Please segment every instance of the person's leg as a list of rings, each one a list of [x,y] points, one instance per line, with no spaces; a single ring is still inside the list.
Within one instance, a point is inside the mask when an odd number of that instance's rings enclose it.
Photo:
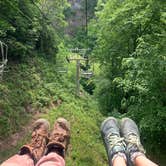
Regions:
[[[147,158],[145,157],[147,156],[137,156],[136,158],[135,156],[133,163],[137,166],[159,166]]]
[[[106,149],[109,162],[109,166],[117,166],[121,165],[122,166],[126,166],[126,161],[127,161],[125,153],[125,144],[123,140],[120,136],[119,126],[117,120],[115,118],[111,117],[108,118],[102,122],[101,127],[101,132],[103,140],[105,145],[105,149]]]
[[[126,166],[126,159],[125,161],[124,157],[118,156],[113,160],[112,165],[115,166]]]
[[[34,166],[34,162],[30,156],[28,155],[15,155],[13,156],[1,164],[1,166]]]
[[[48,138],[49,122],[46,120],[44,119],[40,119],[36,121],[33,126],[32,138],[30,143],[26,145],[23,146],[20,150],[19,154],[14,156],[10,158],[4,162],[3,162],[1,166],[34,166],[35,162],[37,162],[43,155],[45,151],[46,146]]]
[[[70,125],[68,121],[66,119],[62,118],[58,118],[54,125],[54,128],[50,136],[48,146],[47,144],[47,148],[46,155],[40,159],[36,166],[65,166],[65,160],[64,160],[68,146],[68,145],[70,141]]]
[[[138,128],[135,122],[129,118],[123,118],[121,121],[121,132],[125,140],[127,146],[126,147],[129,157],[130,160],[134,165],[139,166],[157,166],[157,165],[148,159],[147,159],[145,155],[145,151],[140,141],[140,136]]]
[[[58,153],[51,152],[47,155],[42,157],[36,165],[37,166],[65,166],[65,162],[64,158],[57,154]]]

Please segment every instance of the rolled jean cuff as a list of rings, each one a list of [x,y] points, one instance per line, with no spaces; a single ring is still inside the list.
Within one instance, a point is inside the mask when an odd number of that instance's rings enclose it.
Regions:
[[[65,161],[61,156],[54,152],[49,153],[48,155],[44,156],[40,159],[36,165],[37,166],[56,166],[54,165],[59,166],[65,166]]]

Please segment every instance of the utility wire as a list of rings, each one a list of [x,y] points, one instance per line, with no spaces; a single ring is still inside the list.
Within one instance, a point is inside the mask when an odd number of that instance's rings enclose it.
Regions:
[[[18,8],[13,5],[10,0],[6,0],[7,3],[14,9],[20,13],[18,14],[20,14],[24,17],[29,21],[32,23],[33,23],[33,21],[30,17],[26,15]],[[32,0],[31,1],[34,5],[40,12],[44,20],[46,20],[46,21],[50,20],[42,11],[36,3]],[[54,30],[55,28],[55,27],[51,21],[51,24],[50,24],[53,28]],[[62,36],[62,34],[59,35]]]
[[[86,26],[85,24],[86,28],[86,36],[88,32],[88,5],[87,0],[85,0],[85,15],[86,19],[85,17],[86,21]]]
[[[36,7],[36,9],[37,7],[39,11],[42,15],[43,19],[47,20],[46,21],[50,20],[43,12],[40,8],[34,1],[35,0],[31,0],[31,1]],[[50,24],[55,31],[56,29],[53,23],[51,21]],[[63,37],[61,33],[58,35]]]
[[[7,3],[12,7],[13,7],[13,9],[17,10],[21,15],[31,22],[33,22],[33,20],[28,16],[23,13],[20,9],[15,7],[10,1],[6,0]]]
[[[6,1],[12,8],[16,10],[24,17],[29,21],[32,23],[33,23],[33,20],[28,16],[23,13],[20,9],[15,7],[10,1],[6,0]],[[37,4],[33,2],[35,1],[32,0],[31,2],[33,3],[36,8],[38,8],[38,9],[42,15],[43,19],[47,20],[48,22],[49,19],[41,10]],[[53,24],[51,22],[51,26],[54,28],[55,28]]]
[[[32,0],[31,1],[34,5],[34,7],[35,5],[37,9],[38,7],[38,9],[42,15],[44,19],[49,20],[49,18],[45,15],[37,4]]]

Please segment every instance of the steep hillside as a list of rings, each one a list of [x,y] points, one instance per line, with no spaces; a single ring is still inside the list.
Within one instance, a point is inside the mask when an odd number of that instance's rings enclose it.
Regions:
[[[104,117],[100,112],[94,99],[81,89],[82,95],[79,97],[75,96],[75,63],[71,63],[68,67],[69,72],[65,74],[58,74],[57,69],[54,63],[42,58],[34,58],[34,59],[21,64],[10,64],[11,68],[4,76],[4,80],[1,84],[1,92],[3,89],[3,97],[1,100],[1,114],[3,114],[3,119],[1,118],[0,132],[5,134],[1,135],[0,162],[1,162],[10,156],[18,152],[20,147],[30,139],[30,128],[31,124],[28,122],[32,122],[37,118],[43,117],[48,119],[52,125],[57,117],[64,117],[70,121],[71,125],[71,145],[70,145],[67,157],[67,165],[88,166],[94,165],[101,166],[106,165],[107,160],[102,140],[101,139],[99,128],[100,128],[100,124]],[[11,134],[15,136],[9,140]],[[7,143],[7,147],[3,145]]]

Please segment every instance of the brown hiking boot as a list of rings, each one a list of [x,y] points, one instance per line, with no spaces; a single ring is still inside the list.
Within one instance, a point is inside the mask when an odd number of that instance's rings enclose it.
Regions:
[[[70,124],[66,119],[62,118],[58,118],[55,122],[53,131],[52,132],[50,136],[48,145],[47,146],[47,151],[46,155],[47,154],[51,152],[55,152],[64,158],[68,147],[68,145],[70,141]]]
[[[28,144],[27,145],[23,145],[23,146],[20,150],[20,155],[29,154],[31,156],[35,163],[44,155],[47,143],[48,143],[48,136],[49,126],[49,122],[47,120],[43,119],[39,119],[34,123],[33,127],[32,136],[31,142]]]

